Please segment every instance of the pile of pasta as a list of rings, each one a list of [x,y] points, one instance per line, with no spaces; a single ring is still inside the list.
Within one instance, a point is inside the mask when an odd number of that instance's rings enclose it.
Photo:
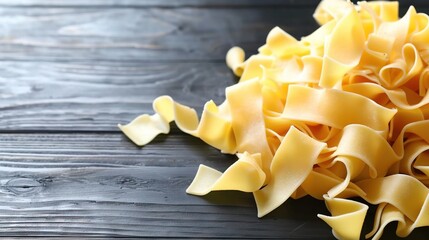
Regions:
[[[226,100],[218,106],[212,101],[206,102],[200,120],[195,110],[176,102],[170,96],[161,96],[153,102],[154,114],[140,116],[127,125],[118,127],[137,145],[145,145],[160,133],[168,133],[173,120],[182,131],[201,139],[224,153],[237,154],[237,160],[223,173],[204,165],[200,165],[194,180],[186,191],[190,194],[201,195],[220,190],[235,190],[253,193],[258,212],[258,217],[262,217],[277,208],[289,198],[297,199],[307,195],[325,201],[331,216],[317,215],[332,227],[334,236],[339,239],[359,239],[369,204],[377,205],[373,230],[365,237],[379,240],[386,225],[391,222],[398,222],[396,234],[402,237],[409,235],[415,228],[429,225],[429,17],[411,6],[403,17],[398,17],[398,2],[377,1],[353,3],[341,0],[323,0],[317,8],[313,16],[321,26],[315,32],[298,40],[276,26],[268,35],[265,45],[259,47],[259,53],[250,57],[246,60],[242,49],[235,47],[228,52],[226,58],[227,64],[240,79],[238,83],[226,88]]]

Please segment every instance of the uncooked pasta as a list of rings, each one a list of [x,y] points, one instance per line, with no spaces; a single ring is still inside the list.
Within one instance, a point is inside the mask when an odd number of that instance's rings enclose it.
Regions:
[[[396,234],[402,237],[409,235],[417,227],[429,226],[429,18],[426,13],[418,13],[412,5],[403,17],[398,16],[398,2],[377,1],[353,3],[341,0],[323,0],[317,8],[313,16],[320,25],[313,33],[298,40],[277,26],[267,36],[266,44],[259,48],[259,53],[246,59],[243,49],[234,46],[226,55],[226,63],[240,79],[238,83],[226,88],[226,100],[218,106],[212,101],[206,102],[200,119],[195,110],[174,101],[170,96],[161,96],[153,102],[154,114],[140,116],[130,123],[119,127],[136,145],[145,145],[160,133],[168,134],[172,120],[184,132],[196,137],[225,153],[237,155],[237,160],[223,173],[205,165],[200,165],[196,175],[186,192],[195,195],[204,195],[212,191],[227,190],[236,190],[253,193],[259,217],[263,217],[291,198],[297,199],[307,195],[324,201],[332,216],[317,215],[331,227],[334,236],[339,239],[359,239],[369,204],[378,205],[374,218],[374,229],[365,237],[375,239],[380,238],[386,225],[391,222],[398,222]]]

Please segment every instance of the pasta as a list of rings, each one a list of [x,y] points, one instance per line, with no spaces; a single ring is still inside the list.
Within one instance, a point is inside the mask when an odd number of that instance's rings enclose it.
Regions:
[[[190,194],[201,195],[220,190],[236,190],[253,193],[258,211],[258,217],[263,217],[290,198],[298,198],[308,195],[324,201],[332,216],[317,215],[331,227],[334,236],[339,239],[359,239],[366,216],[369,204],[378,205],[374,220],[373,230],[367,234],[366,238],[379,239],[386,225],[392,222],[398,222],[396,234],[402,237],[408,236],[415,228],[429,226],[429,17],[412,6],[402,18],[398,16],[399,2],[376,1],[372,2],[360,2],[356,5],[344,0],[323,0],[316,9],[314,17],[321,26],[311,34],[298,40],[278,27],[273,28],[267,37],[266,44],[258,49],[259,53],[245,60],[244,50],[235,46],[226,54],[226,63],[240,79],[238,83],[226,89],[226,100],[218,106],[212,101],[206,102],[200,120],[195,110],[176,102],[170,96],[161,96],[153,102],[154,115],[140,115],[129,124],[119,127],[133,142],[140,146],[148,143],[159,134],[169,132],[169,125],[173,120],[182,131],[198,138],[225,153],[236,154],[238,159],[223,173],[201,164],[193,181],[186,191]]]

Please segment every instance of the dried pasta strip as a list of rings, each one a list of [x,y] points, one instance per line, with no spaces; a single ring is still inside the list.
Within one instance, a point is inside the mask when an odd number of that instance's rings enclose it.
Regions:
[[[349,9],[352,5],[349,3],[345,1],[339,0],[326,0],[320,2],[313,15],[314,19],[320,24],[318,25],[323,25],[333,20],[336,20],[342,18],[345,14],[345,9]]]
[[[261,85],[257,79],[253,79],[237,84],[226,89],[226,95],[227,101],[231,110],[232,122],[232,126],[237,145],[236,146],[237,152],[261,153],[262,167],[267,176],[267,180],[269,180],[271,160],[273,156],[267,142],[262,106]]]
[[[423,206],[427,200],[427,197],[429,193],[429,189],[416,179],[414,177],[403,174],[395,174],[389,176],[373,179],[366,179],[356,183],[365,193],[366,195],[360,196],[368,202],[372,204],[388,203],[394,206],[413,222],[417,220],[420,214],[428,214],[428,212],[420,212],[423,210],[427,211]],[[339,197],[349,197],[346,192],[345,195]],[[413,204],[409,204],[411,200]],[[411,199],[410,196],[414,196]]]
[[[326,144],[315,140],[299,131],[292,126],[285,136],[279,148],[276,152],[273,158],[270,169],[271,175],[271,179],[265,187],[258,191],[254,192],[254,195],[258,210],[258,217],[264,216],[285,202],[302,183],[310,173],[320,153],[326,146]]]
[[[288,60],[284,60],[280,66],[273,67],[272,69],[265,69],[265,74],[264,78],[270,79],[280,84],[285,83],[291,84],[292,83],[309,83],[318,84],[322,70],[323,58],[316,56],[311,56],[307,55],[300,58],[292,57]]]
[[[404,173],[414,177],[420,180],[425,180],[429,179],[429,173],[428,168],[429,164],[428,159],[429,161],[427,150],[429,150],[429,143],[419,140],[410,142],[404,146],[404,157],[400,162],[399,169],[400,173]]]
[[[387,212],[386,209],[381,209],[380,222],[375,222],[374,229],[378,229],[377,231],[373,230],[370,234],[376,234],[373,239],[378,239],[381,235],[384,227],[391,221],[399,221],[397,232],[399,236],[406,237],[415,227],[429,226],[429,189],[420,182],[411,176],[400,174],[396,174],[380,178],[372,179],[368,179],[357,182],[357,185],[363,190],[364,194],[359,196],[372,204],[386,204]],[[334,201],[331,205],[329,209],[334,216],[349,217],[352,215],[357,214],[362,210],[350,208],[341,201]],[[321,217],[334,229],[337,239],[357,239],[360,237],[353,237],[345,235],[341,235],[336,231],[343,231],[347,229],[348,225],[344,221],[331,222],[329,218]],[[336,199],[347,198],[353,196],[358,192],[346,190]],[[363,221],[355,220],[356,227],[362,227]],[[331,210],[335,208],[342,209],[346,209],[349,211],[337,212]],[[348,234],[346,230],[344,234]],[[388,207],[390,205],[393,207]]]
[[[346,175],[343,181],[332,187],[326,191],[329,197],[334,197],[346,189],[349,185],[351,180],[357,177],[368,176],[372,178],[383,176],[385,176],[390,168],[401,159],[382,135],[374,130],[363,125],[352,124],[345,127],[342,132],[339,141],[336,145],[336,151],[331,155],[334,157],[333,161],[319,163],[318,165],[325,168],[332,168],[335,164],[342,163],[344,166]],[[365,168],[368,169],[370,174],[363,172]]]
[[[124,126],[120,124],[117,125],[125,135],[132,140],[135,144],[140,146],[145,145],[151,141],[158,135],[162,133],[167,134],[170,130],[169,122],[173,120],[174,116],[174,112],[172,104],[172,99],[167,96],[161,96],[154,100],[153,107],[156,113],[153,115],[144,114],[138,117],[128,124]]]
[[[371,93],[374,96],[382,94],[386,94],[388,98],[393,104],[399,108],[410,110],[417,109],[429,104],[429,95],[427,91],[423,98],[416,99],[414,102],[410,103],[409,101],[410,97],[408,96],[406,91],[400,88],[396,89],[387,89],[380,85],[367,82],[363,83],[357,83],[344,86],[344,91],[355,92],[359,92],[365,94]]]
[[[332,162],[332,166],[338,163],[342,163],[346,169],[346,177],[342,181],[325,192],[330,198],[332,198],[336,196],[342,192],[349,187],[351,180],[360,175],[363,170],[365,165],[363,161],[360,159],[355,158],[351,157],[336,157]],[[360,191],[360,188],[355,190]]]
[[[372,129],[363,125],[352,124],[345,127],[344,129],[336,151],[333,155],[338,156],[346,156],[358,159],[365,163],[369,168],[369,175],[373,178],[385,176],[389,168],[394,164],[400,160],[402,156],[398,156],[387,141],[378,133]]]
[[[332,216],[328,216],[320,214],[318,214],[318,217],[325,221],[329,225],[332,227],[332,231],[334,236],[338,239],[351,240],[359,239],[366,213],[368,209],[368,206],[356,201],[338,198],[330,198],[325,195],[325,202],[329,211],[331,212]]]
[[[422,150],[421,148],[419,154],[416,158],[416,161],[414,162],[413,167],[423,173],[422,175],[418,174],[410,174],[408,175],[413,175],[418,179],[422,181],[424,181],[425,185],[428,186],[427,182],[429,179],[429,154],[428,149],[429,151],[429,145],[427,144],[425,144]]]
[[[391,56],[392,61],[393,60],[401,57],[401,51],[403,46],[407,40],[408,35],[414,31],[416,27],[415,19],[417,15],[415,8],[411,6],[403,17],[397,21],[389,22],[383,22],[377,30],[377,35],[387,36],[391,37],[395,39]]]
[[[366,195],[361,197],[372,204],[387,203],[395,207],[400,214],[404,215],[398,219],[399,213],[392,213],[396,216],[393,220],[389,216],[386,221],[399,221],[397,232],[398,236],[404,237],[410,234],[415,227],[429,226],[429,189],[416,179],[410,176],[401,174],[397,174],[382,178],[366,180],[361,181],[356,184],[362,188],[365,191]],[[382,214],[392,214],[388,212]],[[402,217],[405,221],[401,221]]]
[[[318,123],[341,129],[350,124],[361,124],[372,128],[376,130],[383,131],[387,129],[389,121],[391,120],[396,112],[396,110],[383,107],[364,97],[356,94],[334,89],[317,89],[296,85],[290,85],[288,93],[286,103],[283,114],[283,117],[296,120]]]
[[[261,78],[263,74],[263,68],[260,67],[262,66],[267,68],[271,68],[273,64],[275,59],[271,56],[257,55],[253,55],[247,60],[243,63],[244,65],[244,69],[240,79],[240,83],[248,80]]]
[[[373,230],[365,236],[368,238],[372,236],[372,240],[378,240],[381,236],[387,224],[394,221],[398,222],[396,234],[401,237],[407,237],[415,228],[425,226],[429,226],[429,215],[427,214],[429,211],[429,199],[427,198],[418,217],[415,222],[412,221],[408,218],[397,208],[390,204],[379,204],[383,207],[377,209],[377,214],[379,211],[377,218],[377,222],[374,226]]]
[[[328,169],[319,167],[315,167],[310,173],[305,180],[301,185],[301,188],[308,194],[313,197],[317,199],[324,200],[324,196],[331,190],[335,191],[335,188],[340,188],[337,186],[340,186],[344,183],[344,179],[340,178],[340,177],[333,173]],[[350,182],[347,187],[344,191],[350,192],[357,196],[364,194],[360,188],[356,186],[353,182]],[[332,197],[336,195],[335,193],[331,193]]]
[[[376,14],[382,21],[393,22],[391,21],[396,21],[398,20],[399,8],[399,2],[395,1],[390,1],[392,2],[386,1],[372,1],[370,2],[359,2],[358,4],[360,5],[364,3],[369,5],[369,6]]]
[[[344,75],[359,63],[365,44],[365,35],[363,27],[359,17],[352,4],[350,6],[347,14],[339,20],[332,32],[327,43],[326,43],[322,69],[319,85],[328,88],[332,88],[340,84]]]
[[[314,198],[321,200],[324,200],[323,196],[331,189],[340,184],[344,180],[335,175],[326,174],[326,169],[320,168],[314,168],[307,177],[301,185],[304,191]]]
[[[260,154],[250,154],[246,152],[242,154],[239,154],[239,159],[226,170],[223,174],[216,170],[201,164],[193,181],[187,189],[186,191],[188,194],[201,195],[205,195],[211,191],[226,190],[236,190],[246,192],[254,192],[260,189],[265,181],[265,174],[261,168],[261,158]]]
[[[206,102],[200,123],[195,110],[186,106],[180,104],[176,102],[169,96],[161,96],[154,100],[153,105],[155,113],[154,115],[145,114],[138,117],[130,123],[126,125],[118,125],[122,132],[128,137],[137,145],[141,146],[146,144],[159,134],[162,133],[166,134],[170,131],[169,123],[174,120],[179,128],[184,132],[200,138],[207,143],[221,150],[226,153],[236,153],[235,137],[233,133],[230,118],[229,108],[225,102],[218,108],[212,101]]]
[[[229,68],[233,70],[234,74],[238,76],[241,76],[243,72],[243,65],[242,67],[245,57],[245,55],[244,50],[238,47],[233,47],[227,52],[226,57],[226,63]]]
[[[328,38],[325,37],[329,35],[330,35],[334,29],[336,25],[336,21],[331,21],[321,26],[315,31],[314,32],[307,36],[302,37],[301,41],[304,45],[308,45],[310,49],[310,55],[308,56],[314,56],[323,57],[325,48],[324,50],[325,45],[327,42]]]
[[[420,75],[419,80],[419,95],[421,96],[425,96],[428,90],[429,86],[429,67],[426,67],[422,72]]]
[[[402,48],[402,58],[398,58],[393,62],[387,65],[383,66],[380,70],[380,84],[388,89],[394,89],[399,87],[403,85],[422,71],[423,67],[423,63],[421,59],[417,50],[414,45],[407,43]]]
[[[429,16],[426,14],[422,13],[418,13],[416,17],[417,24],[419,30],[411,34],[410,39],[411,43],[416,46],[419,51],[429,49],[429,44],[427,40],[428,38],[429,40]]]
[[[390,223],[396,221],[396,222],[400,222],[401,224],[405,224],[405,219],[403,214],[396,208],[393,205],[384,203],[379,205],[382,206],[379,215],[379,223],[378,220],[376,225],[375,223],[373,230],[364,237],[368,238],[372,237],[373,240],[377,240],[377,239],[381,238],[382,235],[385,227]]]
[[[397,154],[397,155],[401,156],[401,159],[404,155],[404,151],[405,139],[407,135],[412,135],[416,138],[425,142],[429,144],[429,133],[427,130],[429,127],[429,120],[425,120],[421,121],[410,123],[405,126],[404,127],[394,143],[393,142],[392,147]]]
[[[295,39],[295,38],[278,27],[274,27],[269,33],[267,37],[266,44],[257,50],[267,55],[272,55],[278,58],[287,58],[291,57],[295,55],[306,55],[309,53],[309,49],[301,43]]]
[[[370,232],[365,235],[365,238],[370,238],[370,237],[375,235],[379,229],[381,224],[382,215],[384,208],[389,204],[385,203],[380,203],[377,207],[374,218],[373,228]]]
[[[393,47],[394,39],[395,38],[378,35],[371,33],[369,35],[361,57],[359,65],[364,68],[372,70],[372,72],[379,72],[381,68],[383,68],[389,61],[391,51]]]

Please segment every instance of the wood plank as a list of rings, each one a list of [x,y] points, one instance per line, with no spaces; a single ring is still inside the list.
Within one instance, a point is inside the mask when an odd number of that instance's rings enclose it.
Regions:
[[[0,0],[0,6],[23,6],[34,7],[47,6],[78,7],[99,6],[122,7],[175,7],[173,8],[182,7],[268,7],[276,6],[283,7],[287,6],[290,7],[315,7],[321,0],[302,0],[298,1],[294,0],[266,0],[262,1],[252,0],[236,0],[232,1],[228,0],[170,0],[166,1],[154,0],[94,0],[90,1],[78,0]],[[428,2],[424,0],[400,0],[400,5],[428,6]],[[354,0],[352,2],[356,3],[358,1]]]
[[[101,6],[124,7],[122,6],[131,7],[175,7],[173,8],[182,7],[243,7],[256,6],[260,7],[269,6],[316,6],[319,2],[319,0],[303,0],[299,1],[291,0],[267,0],[263,1],[247,0],[236,0],[232,1],[228,0],[170,0],[166,1],[152,0],[94,0],[90,1],[78,0],[0,0],[0,6],[59,6]]]
[[[216,63],[205,62],[199,63],[193,63],[185,62],[181,63],[103,62],[81,62],[65,63],[43,62],[21,62],[5,61],[0,63],[0,110],[1,114],[0,123],[0,131],[21,130],[100,131],[118,131],[117,124],[128,122],[137,116],[144,113],[152,113],[152,100],[161,95],[170,95],[180,102],[191,106],[200,111],[205,102],[212,99],[219,104],[224,100],[224,88],[237,82],[224,62]]]
[[[137,147],[121,133],[69,133],[65,134],[59,133],[0,133],[0,144],[1,148],[0,157],[3,167],[14,168],[33,168],[42,167],[48,169],[61,165],[62,168],[68,167],[76,169],[90,166],[94,167],[111,168],[117,167],[124,168],[131,168],[135,166],[160,167],[178,167],[197,166],[203,160],[208,165],[222,171],[236,160],[235,156],[222,154],[216,149],[209,146],[198,139],[180,132],[176,129],[168,135],[160,135],[145,147]]]
[[[241,46],[249,52],[255,53],[258,47],[264,43],[268,32],[275,26],[280,26],[298,38],[315,30],[316,24],[312,17],[313,8],[236,8],[142,8],[116,8],[104,7],[88,8],[34,7],[28,8],[0,7],[0,60],[35,60],[54,61],[97,60],[125,61],[190,60],[194,61],[209,60],[223,60],[228,49],[235,45]]]
[[[233,237],[254,238],[267,236],[278,238],[283,237],[298,238],[305,236],[311,239],[330,239],[330,229],[314,215],[318,212],[325,211],[322,202],[304,198],[303,202],[291,201],[274,213],[262,220],[257,218],[255,207],[251,194],[232,192],[215,193],[205,197],[188,196],[184,191],[190,183],[200,162],[215,167],[222,171],[232,162],[230,158],[198,141],[192,140],[182,134],[174,134],[166,138],[160,139],[140,150],[124,139],[121,134],[0,134],[2,149],[0,156],[0,236],[56,236],[60,235],[87,236],[132,236],[155,237]],[[312,204],[314,208],[309,209],[307,204]]]
[[[330,229],[317,219],[315,210],[323,208],[323,203],[308,199],[307,204],[317,204],[317,208],[301,212],[296,211],[305,210],[305,206],[295,201],[285,206],[276,213],[262,221],[257,218],[251,194],[237,193],[221,193],[203,198],[187,195],[184,191],[191,180],[196,167],[159,167],[135,166],[131,168],[120,168],[92,167],[78,168],[62,167],[59,163],[56,168],[16,168],[0,167],[1,194],[0,199],[1,208],[0,219],[0,236],[38,236],[59,236],[63,235],[84,236],[193,237],[236,237],[251,238],[268,236],[273,237],[309,237],[313,239],[320,237],[328,239],[330,235]],[[312,229],[307,234],[308,228]]]
[[[126,140],[118,133],[104,134],[14,134],[0,134],[0,142],[2,149],[0,156],[0,236],[33,236],[114,237],[160,237],[227,238],[332,239],[330,228],[316,217],[317,213],[327,214],[324,203],[307,197],[299,200],[289,200],[279,208],[262,219],[257,219],[255,205],[251,194],[236,192],[216,192],[203,197],[187,195],[184,190],[190,184],[199,164],[205,164],[223,171],[231,164],[233,157],[227,156],[186,135],[174,133],[167,137],[162,137],[141,149],[136,147]],[[407,239],[423,239],[427,236],[429,228],[420,228]],[[394,230],[391,226],[385,233],[383,239],[395,239]],[[371,227],[371,217],[365,225],[364,233],[369,232]],[[372,207],[370,214],[375,214]]]

